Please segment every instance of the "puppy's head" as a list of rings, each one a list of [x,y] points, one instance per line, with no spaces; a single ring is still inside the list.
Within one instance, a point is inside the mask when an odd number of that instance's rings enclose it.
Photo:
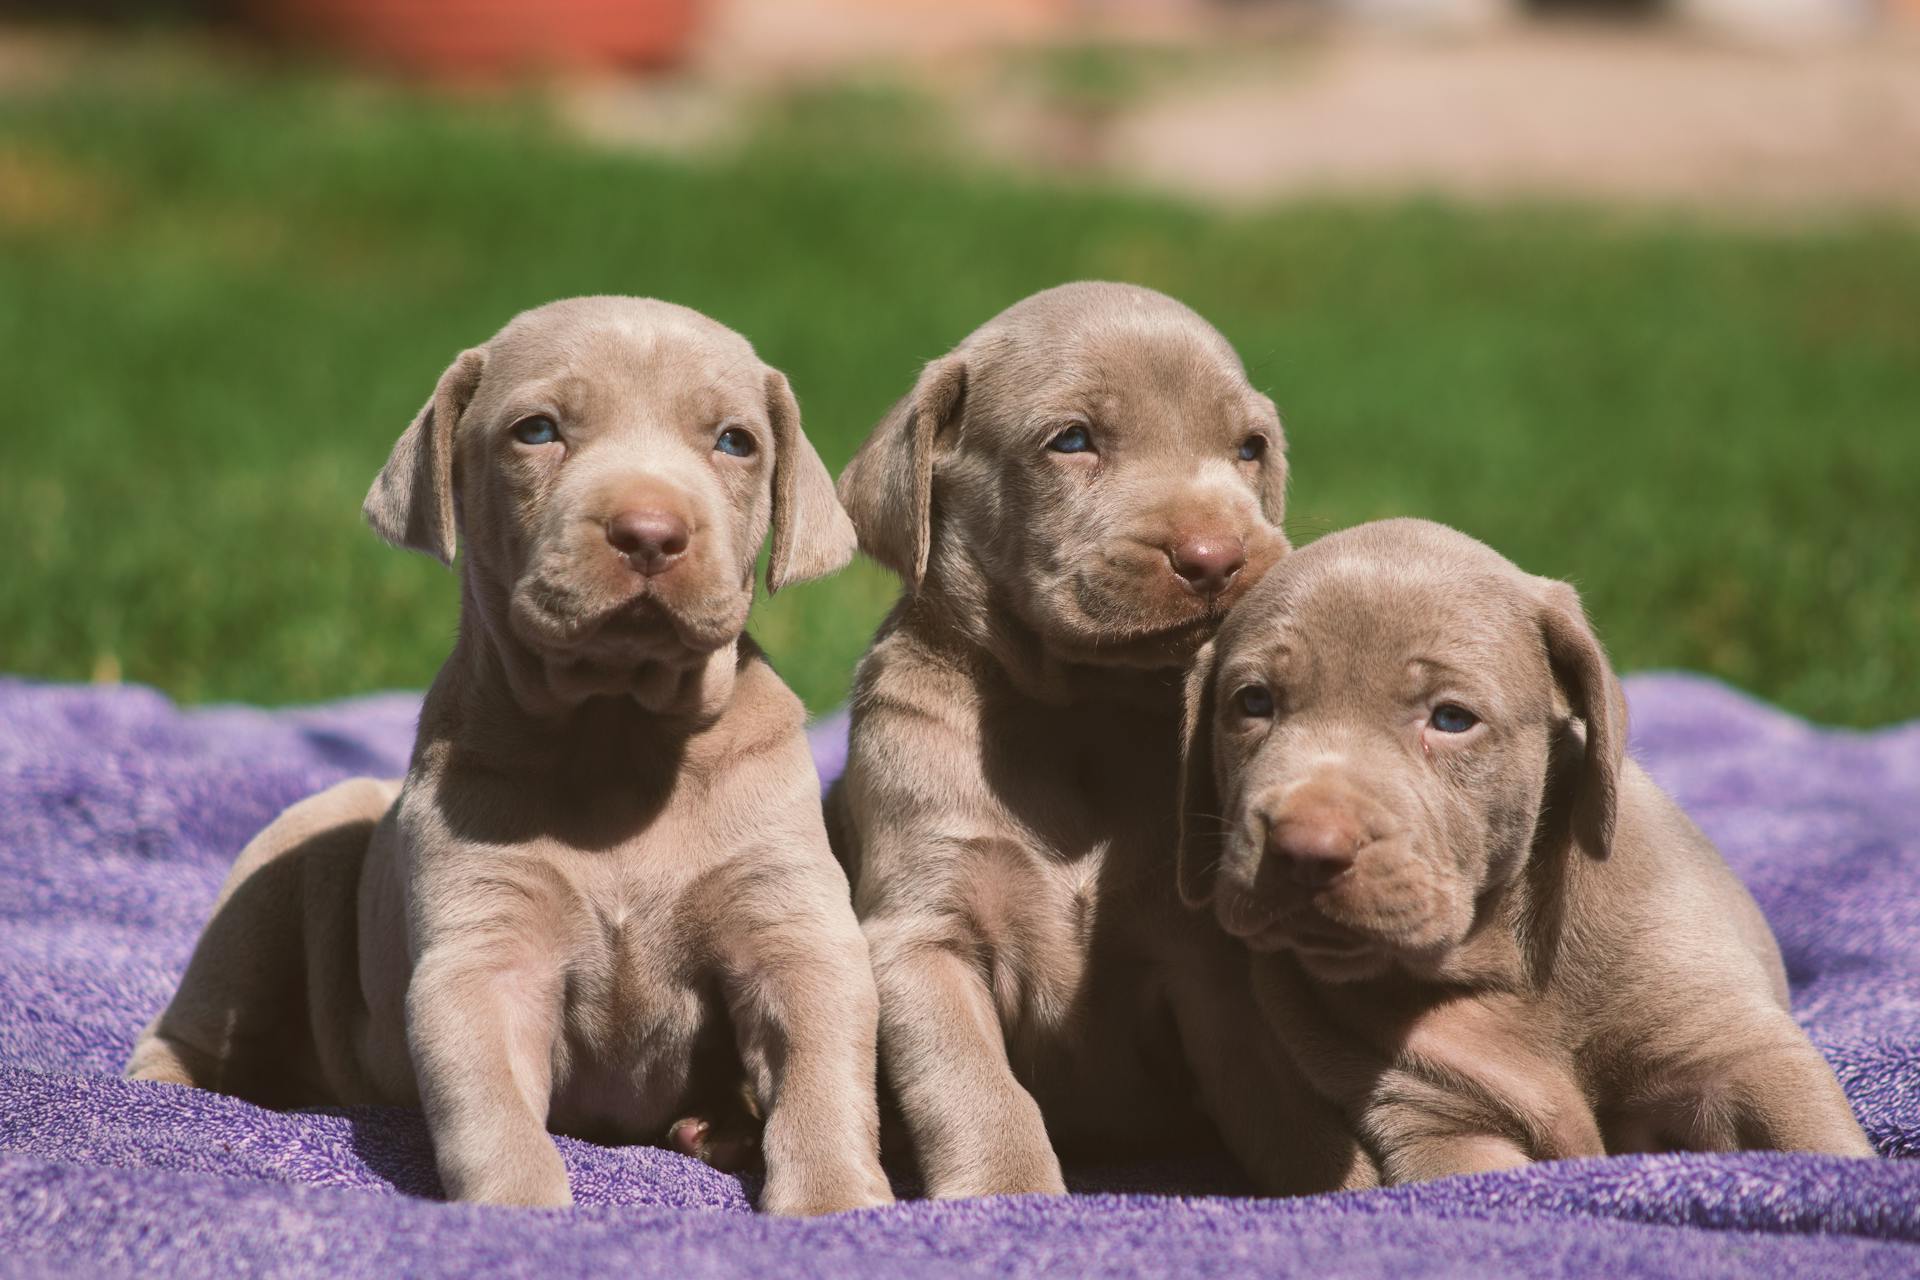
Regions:
[[[1330,535],[1287,557],[1238,608],[1189,674],[1182,797],[1181,893],[1191,905],[1211,904],[1222,927],[1258,950],[1293,949],[1312,973],[1331,980],[1368,977],[1396,963],[1427,973],[1470,933],[1484,894],[1509,882],[1547,840],[1604,858],[1610,843],[1627,724],[1619,686],[1570,586],[1525,574],[1484,545],[1443,525],[1394,519]]]
[[[1287,548],[1281,528],[1286,480],[1283,435],[1273,403],[1250,386],[1238,357],[1222,337],[1187,307],[1148,289],[1118,284],[1078,283],[1036,294],[1002,313],[924,371],[915,387],[882,422],[840,479],[840,492],[867,552],[899,573],[909,589],[995,597],[1054,654],[1071,661],[1154,667],[1183,664],[1232,603]]]
[[[526,661],[542,693],[559,704],[631,689],[646,672],[690,669],[740,635],[750,606],[756,553],[771,524],[773,535],[767,589],[832,572],[851,558],[855,538],[824,466],[801,430],[797,405],[784,377],[761,362],[744,338],[696,312],[659,301],[602,296],[567,300],[522,313],[485,345],[465,352],[442,375],[431,399],[401,437],[364,503],[367,520],[387,541],[453,562],[457,542],[475,620]]]

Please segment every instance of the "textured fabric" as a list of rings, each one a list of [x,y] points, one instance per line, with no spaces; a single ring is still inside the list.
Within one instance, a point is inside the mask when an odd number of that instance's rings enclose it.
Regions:
[[[1230,1171],[1186,1168],[1077,1171],[1074,1196],[903,1205],[808,1223],[759,1218],[741,1182],[664,1151],[560,1140],[579,1206],[570,1212],[502,1210],[442,1204],[420,1116],[381,1108],[280,1114],[217,1095],[117,1079],[135,1032],[165,1002],[233,855],[282,806],[348,774],[401,772],[419,701],[397,694],[281,713],[227,707],[183,712],[152,691],[49,686],[0,679],[0,1272],[14,1274],[275,1274],[426,1275],[718,1274],[1309,1275],[1920,1275],[1920,1161],[1859,1162],[1772,1154],[1640,1157],[1558,1164],[1383,1192],[1279,1201],[1237,1196]],[[1875,1143],[1891,1156],[1920,1155],[1920,724],[1869,734],[1819,731],[1700,678],[1646,675],[1629,681],[1637,754],[1719,843],[1768,913],[1786,956],[1799,1017],[1836,1069]],[[815,729],[816,754],[830,774],[844,757],[844,720]]]

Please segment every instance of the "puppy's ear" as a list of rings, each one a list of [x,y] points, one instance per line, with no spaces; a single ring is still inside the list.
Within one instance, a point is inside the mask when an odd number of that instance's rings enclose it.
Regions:
[[[1289,474],[1286,456],[1286,438],[1276,407],[1270,397],[1255,393],[1256,416],[1262,420],[1270,439],[1270,444],[1262,464],[1262,479],[1260,499],[1263,514],[1268,522],[1276,527],[1284,527],[1286,493]]]
[[[458,421],[477,389],[487,359],[484,348],[465,350],[442,374],[432,396],[398,440],[363,503],[363,515],[371,527],[389,544],[430,554],[451,567],[457,547],[454,488],[454,436]]]
[[[770,596],[791,583],[815,579],[836,572],[850,562],[857,545],[853,526],[837,498],[832,477],[802,429],[799,408],[785,376],[769,368],[765,379],[767,411],[774,435],[775,450],[772,507],[772,545],[765,579]]]
[[[1541,579],[1540,627],[1554,677],[1573,712],[1585,723],[1585,744],[1571,816],[1573,838],[1590,857],[1603,858],[1610,852],[1616,821],[1618,794],[1627,738],[1627,712],[1623,691],[1586,616],[1576,590],[1565,582]]]
[[[1215,711],[1214,673],[1215,642],[1210,641],[1200,649],[1186,677],[1181,739],[1182,755],[1178,797],[1179,826],[1176,864],[1179,893],[1183,902],[1194,909],[1205,905],[1212,898],[1215,870],[1219,861],[1222,821],[1213,750]]]
[[[896,572],[911,591],[917,590],[925,574],[931,547],[933,460],[938,434],[956,419],[966,394],[967,368],[963,359],[951,354],[927,365],[912,391],[890,410],[840,476],[839,495],[858,533],[859,548]]]

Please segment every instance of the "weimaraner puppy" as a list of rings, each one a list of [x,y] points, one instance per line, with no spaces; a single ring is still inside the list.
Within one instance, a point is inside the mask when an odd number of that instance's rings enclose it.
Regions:
[[[865,550],[898,573],[906,589],[856,673],[848,769],[830,799],[830,827],[851,870],[881,996],[881,1060],[931,1196],[1063,1191],[1059,1151],[1086,1158],[1217,1149],[1222,1137],[1263,1185],[1278,1191],[1369,1184],[1375,1175],[1337,1116],[1296,1081],[1260,1031],[1242,952],[1181,907],[1174,889],[1181,672],[1229,607],[1283,552],[1284,442],[1273,403],[1251,386],[1230,344],[1187,307],[1142,287],[1079,282],[1015,304],[928,366],[843,473],[839,489]]]
[[[855,539],[782,375],[761,362],[745,339],[698,313],[659,301],[606,297],[567,300],[527,312],[452,363],[373,485],[364,511],[383,538],[451,562],[459,534],[462,610],[456,646],[428,693],[404,785],[356,779],[291,808],[241,853],[174,999],[138,1041],[128,1075],[218,1089],[275,1105],[374,1102],[423,1106],[446,1193],[457,1199],[544,1207],[570,1203],[569,1181],[548,1129],[610,1140],[660,1140],[678,1118],[727,1117],[744,1078],[765,1114],[766,1210],[815,1214],[890,1201],[878,1158],[875,988],[845,879],[828,846],[800,705],[744,634],[757,552],[771,524],[768,590],[835,571],[851,557]]]
[[[1237,607],[1190,675],[1180,892],[1253,952],[1258,997],[1279,1044],[1348,1120],[1393,1183],[1615,1152],[1771,1148],[1866,1156],[1874,1154],[1832,1072],[1790,1015],[1782,960],[1763,916],[1710,842],[1628,756],[1622,691],[1570,585],[1525,574],[1485,545],[1436,523],[1391,519],[1328,536],[1293,554]]]

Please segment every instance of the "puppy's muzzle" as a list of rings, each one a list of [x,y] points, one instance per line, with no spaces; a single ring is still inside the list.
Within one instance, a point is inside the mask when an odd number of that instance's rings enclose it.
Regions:
[[[1356,884],[1356,865],[1368,849],[1384,842],[1365,806],[1345,788],[1308,783],[1259,816],[1256,857],[1222,885],[1215,912],[1223,928],[1257,950],[1273,950],[1285,946],[1307,951],[1345,952],[1364,945],[1360,932],[1328,916],[1343,914],[1335,904]]]
[[[1362,848],[1372,841],[1359,820],[1349,811],[1333,806],[1306,806],[1283,814],[1269,824],[1263,851],[1268,866],[1292,885],[1312,890],[1324,889],[1352,870]]]
[[[667,572],[683,559],[691,543],[691,531],[685,519],[674,512],[655,508],[637,508],[623,511],[609,518],[605,525],[607,541],[623,556],[634,571],[647,578],[656,577]]]

